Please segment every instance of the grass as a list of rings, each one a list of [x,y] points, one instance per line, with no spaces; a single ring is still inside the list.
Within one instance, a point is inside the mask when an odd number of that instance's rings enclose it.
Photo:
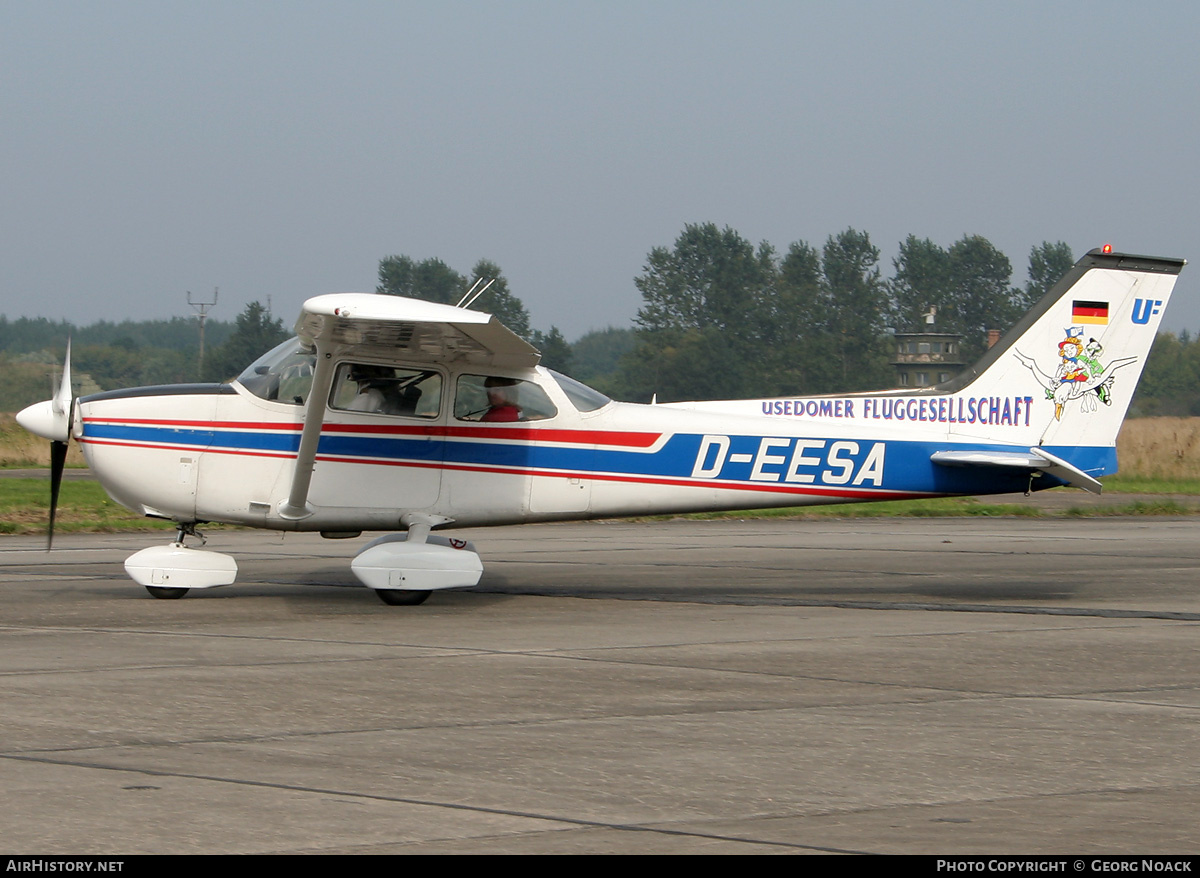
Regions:
[[[1108,506],[1072,507],[1066,510],[1062,515],[1070,517],[1143,516],[1150,515],[1160,515],[1179,516],[1200,514],[1200,507],[1186,505],[1172,499],[1165,498],[1152,501],[1136,501]]]
[[[1138,476],[1117,475],[1103,477],[1104,493],[1145,494],[1174,494],[1200,496],[1200,479],[1185,478],[1177,479],[1153,478]]]
[[[1174,483],[1200,485],[1200,418],[1158,417],[1126,420],[1119,435],[1117,445],[1121,471],[1120,479],[1141,479]]]
[[[78,480],[62,482],[56,518],[56,533],[87,532],[93,533],[174,530],[172,523],[139,516],[109,499],[100,485],[93,481]],[[44,534],[47,528],[49,501],[49,479],[31,479],[17,478],[0,480],[0,534]]]

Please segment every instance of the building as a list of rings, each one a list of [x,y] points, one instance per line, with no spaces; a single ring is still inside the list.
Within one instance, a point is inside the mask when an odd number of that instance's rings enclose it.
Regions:
[[[961,352],[962,337],[956,334],[931,332],[913,333],[898,333],[894,334],[895,343],[894,354],[891,362],[897,373],[897,387],[923,387],[943,383],[958,374],[966,365]]]

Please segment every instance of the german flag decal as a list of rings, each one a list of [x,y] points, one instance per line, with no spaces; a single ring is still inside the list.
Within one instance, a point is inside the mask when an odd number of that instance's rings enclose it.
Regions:
[[[1109,322],[1107,302],[1087,301],[1074,300],[1072,308],[1072,323],[1100,324],[1104,325]]]

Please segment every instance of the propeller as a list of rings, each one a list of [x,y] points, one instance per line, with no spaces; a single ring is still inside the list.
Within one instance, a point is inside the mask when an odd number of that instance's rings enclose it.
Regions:
[[[31,405],[17,414],[16,419],[21,426],[35,434],[51,440],[51,495],[49,517],[47,551],[52,547],[56,510],[72,428],[74,401],[71,388],[70,343],[68,339],[62,377],[59,388],[52,399]]]
[[[52,401],[52,407],[56,415],[65,421],[65,438],[61,441],[54,438],[51,442],[51,494],[49,514],[47,552],[52,548],[56,511],[72,428],[74,403],[71,384],[71,355],[70,339],[68,339],[62,377],[59,388]]]

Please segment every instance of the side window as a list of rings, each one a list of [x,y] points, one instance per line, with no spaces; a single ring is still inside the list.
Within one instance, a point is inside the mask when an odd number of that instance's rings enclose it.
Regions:
[[[347,411],[428,418],[435,418],[439,413],[443,378],[437,371],[357,363],[341,363],[335,375],[329,404],[331,408]]]
[[[458,378],[454,412],[458,420],[489,422],[522,422],[552,418],[558,413],[556,408],[543,389],[533,382],[497,376],[463,375]]]

